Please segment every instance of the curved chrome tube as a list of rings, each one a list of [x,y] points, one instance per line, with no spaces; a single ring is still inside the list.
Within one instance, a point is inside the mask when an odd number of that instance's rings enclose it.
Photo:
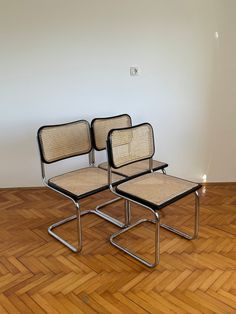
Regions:
[[[134,258],[145,265],[149,267],[155,267],[159,263],[160,259],[160,226],[172,232],[189,240],[195,239],[198,237],[199,227],[199,195],[197,191],[195,191],[195,217],[194,232],[192,236],[184,232],[165,224],[160,224],[160,217],[158,212],[147,206],[131,199],[127,197],[122,196],[117,193],[112,184],[112,175],[111,168],[112,167],[108,166],[108,179],[110,191],[116,195],[125,199],[128,204],[131,202],[139,205],[151,211],[154,216],[154,220],[146,219],[142,219],[131,225],[130,224],[130,218],[129,221],[129,226],[122,230],[117,232],[110,237],[110,241],[113,245]],[[137,226],[144,222],[150,222],[155,223],[155,261],[152,263],[144,259],[127,248],[116,243],[114,239],[121,234]],[[126,206],[126,217],[130,217],[130,206]],[[166,173],[164,170],[163,172],[165,175]]]

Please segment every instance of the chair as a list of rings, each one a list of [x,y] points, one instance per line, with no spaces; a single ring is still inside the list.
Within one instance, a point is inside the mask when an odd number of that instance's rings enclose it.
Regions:
[[[83,120],[76,121],[64,124],[44,126],[39,129],[37,135],[40,154],[43,183],[48,187],[71,200],[75,204],[76,214],[56,223],[55,223],[48,228],[49,234],[73,251],[78,253],[82,248],[82,239],[81,216],[91,213],[101,216],[94,210],[81,211],[80,209],[79,202],[81,199],[107,189],[108,187],[107,172],[91,164],[91,157],[92,145],[90,125],[87,121]],[[46,178],[45,166],[65,159],[83,155],[86,154],[89,156],[90,166],[56,176],[49,179]],[[78,244],[76,248],[51,230],[66,223],[74,219],[77,219],[77,228]],[[121,181],[125,178],[118,175],[115,175],[113,183]]]
[[[93,146],[96,151],[101,151],[106,150],[106,143],[108,134],[111,129],[115,129],[127,127],[132,127],[132,122],[131,117],[127,114],[123,114],[104,118],[96,118],[92,120],[91,124],[91,128],[93,139]],[[132,164],[123,166],[118,169],[112,168],[112,172],[130,179],[145,173],[149,172],[149,160],[142,160]],[[125,223],[121,222],[106,214],[101,211],[101,209],[110,204],[120,200],[120,196],[108,202],[98,205],[95,210],[102,217],[108,220],[112,219],[115,224],[120,227],[124,227],[130,224],[131,215],[126,213],[125,217],[126,219]],[[165,174],[165,169],[168,165],[168,164],[157,160],[153,160],[153,171],[163,170],[161,171]],[[98,167],[107,171],[108,169],[108,161],[99,164]],[[93,153],[93,163],[95,163],[94,151]],[[130,206],[125,201],[125,207]],[[125,209],[130,211],[129,207]]]
[[[150,211],[154,217],[153,219],[142,219],[122,230],[117,232],[110,237],[110,241],[113,245],[147,266],[152,267],[156,266],[159,262],[160,258],[160,241],[159,232],[160,226],[181,236],[189,240],[197,238],[199,225],[199,196],[197,191],[202,185],[185,180],[153,171],[153,163],[152,159],[155,151],[154,138],[152,126],[148,123],[144,123],[136,126],[119,129],[114,129],[109,132],[107,141],[108,163],[108,179],[111,191],[116,195],[123,198],[129,203],[131,202],[140,205]],[[160,224],[160,217],[159,213],[162,208],[173,203],[191,193],[195,194],[195,219],[193,236],[165,224]],[[115,238],[122,234],[144,222],[155,223],[155,257],[154,262],[148,261],[135,253],[131,250],[115,242]],[[149,168],[150,172],[114,186],[112,180],[114,173],[112,169],[117,169],[130,164],[142,161],[146,159],[149,163]]]

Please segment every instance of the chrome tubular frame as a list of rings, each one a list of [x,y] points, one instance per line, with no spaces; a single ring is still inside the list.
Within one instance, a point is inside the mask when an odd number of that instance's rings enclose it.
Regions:
[[[160,224],[161,227],[176,234],[189,240],[197,239],[198,238],[199,228],[199,195],[197,191],[194,192],[195,196],[195,213],[194,226],[194,230],[193,235],[190,235],[178,229],[174,228],[171,226],[164,224]]]
[[[151,208],[145,207],[148,209],[154,214],[154,220],[146,219],[142,219],[129,226],[124,229],[120,230],[117,232],[111,235],[110,239],[110,243],[122,251],[126,253],[140,262],[149,267],[152,268],[159,264],[160,258],[160,221],[158,212],[153,211]],[[146,260],[129,249],[125,247],[120,245],[114,241],[115,238],[133,228],[145,222],[155,223],[155,245],[154,262],[150,262]]]
[[[99,205],[95,209],[81,211],[80,209],[79,202],[70,197],[62,192],[55,189],[48,184],[45,173],[45,167],[43,162],[41,162],[41,172],[44,185],[50,189],[62,195],[72,201],[75,206],[76,210],[76,214],[63,219],[53,224],[48,227],[48,233],[53,237],[71,250],[76,253],[80,252],[82,248],[82,235],[81,216],[88,214],[95,214],[100,217],[108,221],[121,228],[125,227],[125,224],[114,218],[98,210],[100,208],[104,207],[117,201],[121,200],[121,196],[116,198]],[[77,239],[78,243],[77,248],[52,231],[54,229],[75,219],[77,220]],[[89,157],[89,161],[93,160],[91,154]],[[93,166],[92,161],[89,166]]]
[[[125,211],[125,227],[129,226],[131,222],[131,209],[130,202],[127,200],[125,200],[125,207],[124,205]]]
[[[107,206],[120,200],[122,199],[119,197],[113,199],[98,205],[97,205],[95,209],[90,212],[93,213],[106,220],[121,228],[125,227],[125,223],[124,223],[113,217],[107,214],[103,213],[100,209],[101,209]],[[95,165],[95,153],[94,149],[92,149],[89,154],[89,163],[90,167],[94,167]]]
[[[103,211],[99,210],[105,207],[118,201],[122,200],[122,196],[121,198],[120,196],[115,198],[98,205],[96,207],[94,210],[91,210],[91,213],[93,213],[104,219],[121,228],[124,228],[126,225],[126,221],[125,219],[125,223],[107,214],[102,212]],[[92,156],[93,164],[90,163],[90,165],[94,166],[94,151],[93,149],[93,154]],[[126,214],[126,211],[125,212]]]
[[[122,228],[126,227],[130,225],[131,217],[130,203],[128,202],[126,203],[125,201],[125,206],[128,206],[128,208],[125,208],[125,222],[123,222],[107,214],[103,213],[100,209],[101,209],[107,206],[120,200],[122,200],[122,197],[118,197],[111,200],[98,205],[95,209],[95,214],[121,228]],[[149,169],[152,173],[153,171],[153,160],[151,157],[149,160]],[[93,158],[89,157],[90,162],[90,166],[94,166],[94,150],[92,154]],[[167,173],[163,167],[162,171],[165,175]],[[93,160],[93,163],[91,163],[91,160]]]
[[[118,226],[119,227],[121,227],[126,226],[114,218],[110,216],[95,210],[87,210],[81,211],[80,209],[79,202],[74,201],[73,199],[64,194],[48,185],[46,181],[44,181],[44,184],[50,189],[66,197],[71,200],[74,204],[76,208],[76,214],[73,215],[63,219],[55,223],[54,223],[48,227],[48,233],[71,250],[77,253],[81,251],[82,247],[82,232],[81,217],[87,214],[94,214]],[[72,245],[52,231],[53,229],[73,220],[76,219],[77,221],[77,230],[78,242],[78,246],[76,247]],[[108,205],[108,201],[102,205],[106,206]],[[110,203],[114,203],[114,200],[111,200]]]
[[[118,201],[124,199],[117,194],[118,197],[98,205],[95,209],[88,210],[82,211],[80,209],[79,202],[74,200],[74,199],[50,186],[46,178],[45,165],[41,160],[41,172],[44,185],[50,189],[62,195],[72,201],[75,206],[76,210],[76,214],[70,216],[49,226],[48,229],[48,233],[57,240],[74,252],[80,252],[82,248],[82,235],[81,216],[88,214],[94,214],[106,220],[120,228],[124,228],[130,226],[131,217],[131,213],[130,202],[127,198],[125,201],[125,222],[120,221],[117,219],[107,214],[103,213],[100,209]],[[77,247],[76,247],[69,243],[61,237],[56,234],[53,230],[58,227],[75,219],[77,220],[77,239],[78,243]],[[89,166],[94,168],[95,162],[94,150],[93,148],[89,154]],[[150,167],[152,167],[152,160],[150,163]],[[108,178],[109,176],[109,170],[108,172]],[[153,220],[149,222],[154,222]]]
[[[79,204],[79,202],[75,200],[61,192],[48,185],[48,183],[45,176],[45,171],[44,166],[41,162],[42,175],[44,175],[43,180],[44,185],[48,187],[50,189],[58,193],[71,200],[75,206],[76,208],[76,214],[68,217],[49,226],[48,228],[48,232],[49,234],[60,242],[74,252],[80,252],[82,248],[82,231],[81,220],[81,216],[88,214],[91,211],[83,211],[81,212]],[[77,239],[78,243],[76,247],[69,243],[61,237],[59,236],[54,232],[52,230],[64,224],[73,220],[76,219],[77,221]]]
[[[99,206],[96,206],[95,210],[92,211],[93,213],[106,220],[121,228],[125,227],[126,223],[124,223],[113,217],[107,214],[103,213],[100,209],[105,207],[109,205],[118,201],[122,200],[121,196],[113,199],[98,205]]]
[[[195,215],[194,232],[192,236],[186,233],[172,227],[168,225],[160,223],[160,217],[158,212],[147,206],[131,199],[127,197],[122,196],[128,204],[131,202],[139,205],[151,211],[154,216],[154,220],[146,219],[142,219],[129,226],[124,229],[117,232],[110,236],[110,240],[111,244],[129,255],[148,267],[152,268],[159,264],[160,258],[160,226],[172,232],[189,240],[195,239],[198,237],[199,227],[199,195],[197,191],[195,191]],[[155,262],[151,263],[125,247],[120,245],[113,240],[123,233],[135,227],[144,222],[148,222],[155,223]],[[120,196],[114,189],[112,185],[112,175],[111,168],[112,167],[108,166],[108,177],[109,187],[112,193],[116,195]],[[126,210],[126,217],[129,217],[130,213],[127,212],[130,211],[130,206],[125,206]]]

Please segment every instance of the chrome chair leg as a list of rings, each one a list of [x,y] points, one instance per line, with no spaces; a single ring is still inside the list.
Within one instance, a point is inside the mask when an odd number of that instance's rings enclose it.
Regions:
[[[92,210],[92,214],[93,213],[108,221],[121,228],[125,227],[125,223],[122,222],[115,218],[110,216],[110,215],[103,213],[100,209],[105,207],[122,199],[121,197],[118,197],[113,199],[98,205],[95,209],[96,210]]]
[[[155,217],[155,218],[151,220],[149,219],[142,219],[124,229],[117,232],[110,236],[110,243],[119,249],[137,260],[143,264],[151,268],[154,267],[159,264],[160,258],[160,226],[168,230],[189,240],[195,239],[198,237],[199,225],[199,196],[197,191],[195,191],[195,214],[194,231],[193,235],[190,235],[184,232],[174,228],[168,225],[160,223],[160,217],[158,213],[150,209],[153,213]],[[155,259],[154,263],[151,263],[133,252],[127,248],[115,242],[114,239],[123,233],[137,226],[143,222],[147,222],[154,223],[155,225]]]
[[[82,233],[81,218],[83,215],[90,214],[94,214],[122,228],[126,225],[125,224],[120,222],[120,221],[106,214],[101,212],[98,210],[88,210],[80,211],[79,203],[75,203],[76,209],[76,214],[68,217],[62,220],[55,223],[48,227],[48,233],[57,240],[67,247],[72,251],[76,253],[80,252],[82,249]],[[69,243],[61,237],[54,232],[52,230],[75,219],[77,220],[77,239],[78,243],[77,247],[76,247]],[[100,205],[98,206],[102,206],[104,207],[116,201],[121,199],[117,198]]]
[[[155,233],[155,264],[152,266],[150,267],[154,267],[159,264],[160,260],[160,217],[158,213],[156,212],[154,213],[155,217],[155,230],[156,228]]]
[[[180,230],[168,225],[164,224],[160,224],[161,227],[176,234],[189,240],[197,239],[198,238],[199,226],[199,195],[197,191],[195,191],[195,213],[194,230],[193,235],[190,235]]]
[[[79,204],[77,202],[76,205],[76,214],[68,217],[60,221],[55,223],[48,227],[48,232],[49,234],[60,242],[67,247],[72,251],[76,253],[81,251],[82,247],[82,233],[81,220],[81,216],[82,216],[87,214],[91,212],[88,210],[80,212]],[[76,219],[77,219],[77,232],[78,246],[76,247],[69,243],[61,237],[59,236],[54,232],[52,230],[64,224],[73,220]]]
[[[99,206],[96,206],[95,210],[92,210],[93,213],[108,221],[117,226],[121,228],[122,228],[126,227],[130,225],[131,217],[130,203],[127,201],[125,201],[125,223],[107,214],[103,213],[100,209],[104,208],[105,207],[122,199],[122,197],[118,197],[113,199],[98,205]],[[166,170],[163,168],[162,170],[163,174],[166,174]]]
[[[80,210],[79,205],[80,204],[76,203],[77,225],[78,242],[78,248],[77,252],[80,252],[82,249],[82,231],[81,218],[81,214]]]
[[[67,247],[72,251],[76,253],[80,252],[82,248],[82,231],[81,220],[81,216],[88,214],[95,214],[100,217],[108,221],[121,228],[122,228],[126,225],[125,224],[114,218],[100,211],[99,209],[122,199],[118,197],[116,198],[111,200],[97,206],[95,210],[88,210],[80,211],[79,203],[74,201],[73,201],[75,205],[76,209],[76,214],[68,217],[60,221],[55,223],[48,227],[48,233],[57,240]],[[52,230],[64,224],[73,220],[76,219],[77,221],[77,239],[78,243],[77,247],[76,247],[69,243],[53,231]]]
[[[200,200],[198,191],[196,191],[195,194],[195,229],[193,237],[193,239],[197,239],[198,237],[199,232],[200,216],[200,209],[199,211],[200,205]]]
[[[99,205],[95,209],[91,210],[88,210],[80,211],[79,203],[75,201],[70,197],[48,185],[47,181],[44,179],[43,181],[46,186],[52,190],[55,191],[60,194],[69,199],[73,202],[76,207],[76,214],[68,217],[60,221],[55,223],[48,227],[48,233],[57,240],[67,247],[72,251],[76,253],[80,252],[82,248],[82,233],[81,220],[81,216],[88,214],[95,214],[100,217],[108,221],[121,228],[122,228],[126,225],[125,224],[114,218],[100,211],[99,209],[122,199],[123,198],[119,197],[116,198]],[[52,230],[64,224],[73,220],[77,218],[77,230],[78,242],[78,246],[76,247],[69,243],[61,237],[54,232]]]
[[[125,227],[129,226],[131,223],[131,210],[130,201],[126,200],[124,200],[125,202],[125,207],[124,205],[125,209]]]
[[[111,244],[119,249],[129,255],[143,264],[151,268],[152,268],[159,264],[160,258],[160,233],[159,231],[160,227],[159,214],[156,212],[151,211],[154,213],[155,218],[154,220],[146,219],[142,219],[124,229],[121,230],[113,234],[110,238],[110,242]],[[114,239],[123,233],[145,222],[146,222],[155,223],[155,254],[154,261],[153,263],[148,261],[135,253],[127,248],[115,242]]]

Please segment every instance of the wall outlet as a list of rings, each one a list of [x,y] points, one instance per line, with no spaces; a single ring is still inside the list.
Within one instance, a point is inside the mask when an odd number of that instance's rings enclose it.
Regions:
[[[130,67],[130,76],[137,76],[138,74],[138,68],[136,67]]]

